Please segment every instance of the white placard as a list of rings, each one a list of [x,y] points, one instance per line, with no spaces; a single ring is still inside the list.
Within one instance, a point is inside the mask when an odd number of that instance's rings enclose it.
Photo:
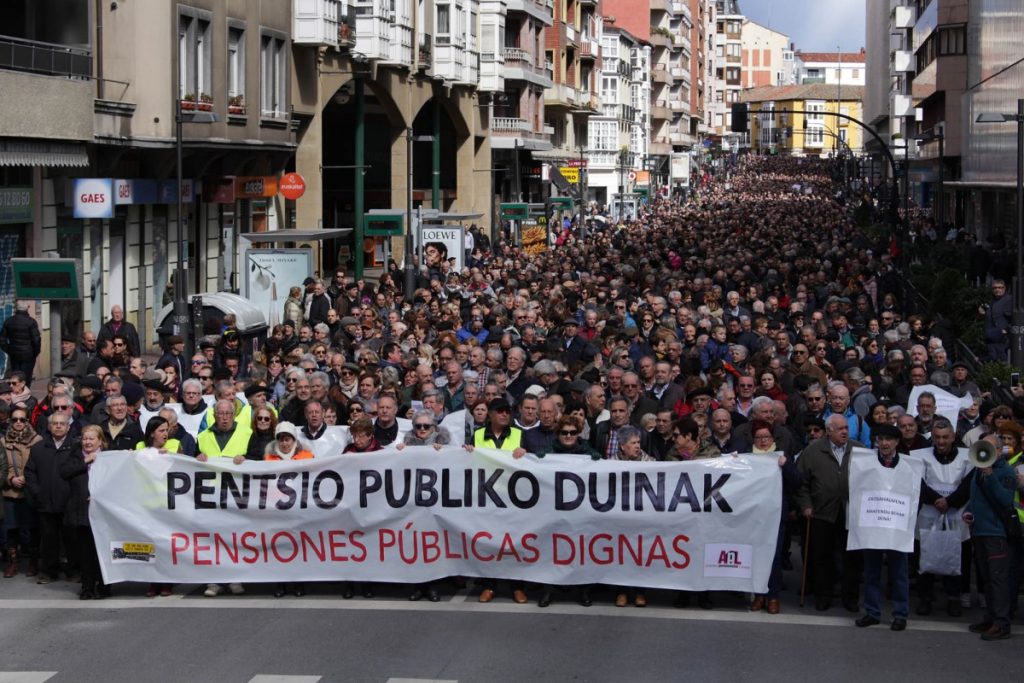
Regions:
[[[73,217],[78,218],[111,218],[114,214],[114,194],[112,178],[79,178],[74,180],[73,187]]]

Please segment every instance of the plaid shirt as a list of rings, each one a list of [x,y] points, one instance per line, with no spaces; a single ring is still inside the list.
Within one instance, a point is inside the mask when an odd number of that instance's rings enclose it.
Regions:
[[[617,429],[610,428],[608,442],[606,448],[605,455],[606,459],[613,460],[617,460],[619,455],[619,443],[617,437]]]
[[[477,370],[478,376],[476,382],[478,390],[482,393],[486,385],[490,380],[492,372],[491,368],[484,366],[478,371]]]

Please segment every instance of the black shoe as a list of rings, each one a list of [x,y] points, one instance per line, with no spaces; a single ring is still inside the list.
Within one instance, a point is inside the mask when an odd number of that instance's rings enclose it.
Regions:
[[[279,584],[273,594],[275,598],[282,598],[286,593],[286,588],[284,584]]]
[[[961,617],[963,612],[959,597],[955,598],[949,598],[947,605],[947,612],[949,616],[956,618]]]
[[[856,620],[855,621],[855,625],[861,628],[868,627],[876,625],[880,623],[879,619],[870,615],[866,614]]]
[[[578,602],[582,607],[588,607],[592,606],[592,601],[590,595],[589,589],[581,589]]]
[[[440,601],[440,596],[437,590],[430,587],[426,592],[427,599],[431,602],[435,603]]]
[[[303,583],[295,585],[293,589],[293,596],[298,598],[299,597],[303,597],[305,594],[305,587]]]
[[[102,583],[98,583],[95,591],[96,599],[100,599],[107,598],[111,597],[112,593],[110,586],[106,584]]]
[[[831,607],[831,600],[826,598],[818,598],[815,602],[815,609],[818,611],[828,611]]]
[[[95,599],[95,595],[93,591],[84,589],[79,594],[79,600],[90,600]]]
[[[894,618],[890,627],[892,631],[902,631],[906,630],[907,626],[907,620],[902,618]]]
[[[703,592],[698,595],[698,605],[701,609],[706,610],[712,610],[714,606],[712,601],[710,597],[706,592]]]
[[[362,590],[362,596],[369,599],[375,597],[374,592],[372,588],[368,586],[364,586]]]
[[[691,603],[691,597],[689,593],[686,592],[682,592],[678,594],[673,603],[673,606],[680,609],[689,607]]]
[[[543,608],[550,606],[552,599],[552,593],[546,590],[538,601],[538,607]]]
[[[846,610],[851,613],[855,613],[859,612],[859,606],[857,600],[843,600],[843,605]]]
[[[980,634],[984,633],[989,630],[992,626],[994,622],[986,621],[982,621],[970,625],[969,630],[971,633]]]
[[[932,610],[932,601],[923,599],[919,601],[918,606],[916,610],[916,614],[920,616],[926,616],[931,614]]]
[[[981,634],[981,639],[985,641],[993,641],[1007,639],[1011,637],[1011,630],[1009,626],[1001,626],[993,624],[986,632]]]
[[[424,597],[424,593],[421,589],[417,588],[410,593],[407,600],[415,602],[420,601]]]

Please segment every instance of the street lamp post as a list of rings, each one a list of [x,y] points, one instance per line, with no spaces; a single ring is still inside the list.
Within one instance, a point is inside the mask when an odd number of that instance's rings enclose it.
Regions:
[[[406,204],[407,228],[405,238],[404,277],[404,294],[407,302],[412,302],[415,286],[415,269],[413,263],[413,253],[415,248],[413,230],[413,213],[412,209],[414,176],[413,167],[413,142],[434,142],[435,135],[424,135],[414,136],[411,124],[406,130],[407,154],[407,191]]]
[[[1011,349],[1011,364],[1017,368],[1024,368],[1024,290],[1024,248],[1024,185],[1024,99],[1017,99],[1017,114],[993,113],[981,113],[975,121],[979,123],[1017,122],[1016,153],[1016,229],[1017,234],[1016,265],[1014,288],[1014,308],[1010,333]]]
[[[182,192],[183,176],[182,166],[183,162],[182,121],[181,97],[176,98],[175,130],[176,138],[176,204],[177,254],[174,285],[174,299],[173,314],[175,333],[181,336],[185,343],[186,353],[191,357],[192,352],[190,344],[188,303],[187,294],[187,279],[184,272],[184,262],[183,253],[185,248],[183,210]]]

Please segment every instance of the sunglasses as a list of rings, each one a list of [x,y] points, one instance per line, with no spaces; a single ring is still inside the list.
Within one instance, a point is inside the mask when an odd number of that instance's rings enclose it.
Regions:
[[[257,422],[271,422],[272,420],[273,419],[269,416],[257,416],[256,419]]]
[[[55,410],[69,410],[71,406],[67,405],[54,405],[51,407]]]
[[[13,417],[15,418],[11,418],[11,422],[16,423],[26,423],[29,421],[28,418],[22,417]]]
[[[199,375],[199,379],[202,380],[212,380],[212,375]]]
[[[197,365],[204,365],[205,363],[205,361],[197,360],[193,360],[191,364],[194,366]]]
[[[575,436],[581,433],[577,430],[562,430],[558,433],[562,436]]]
[[[413,428],[417,431],[424,431],[429,430],[434,426],[430,424],[415,424]]]

